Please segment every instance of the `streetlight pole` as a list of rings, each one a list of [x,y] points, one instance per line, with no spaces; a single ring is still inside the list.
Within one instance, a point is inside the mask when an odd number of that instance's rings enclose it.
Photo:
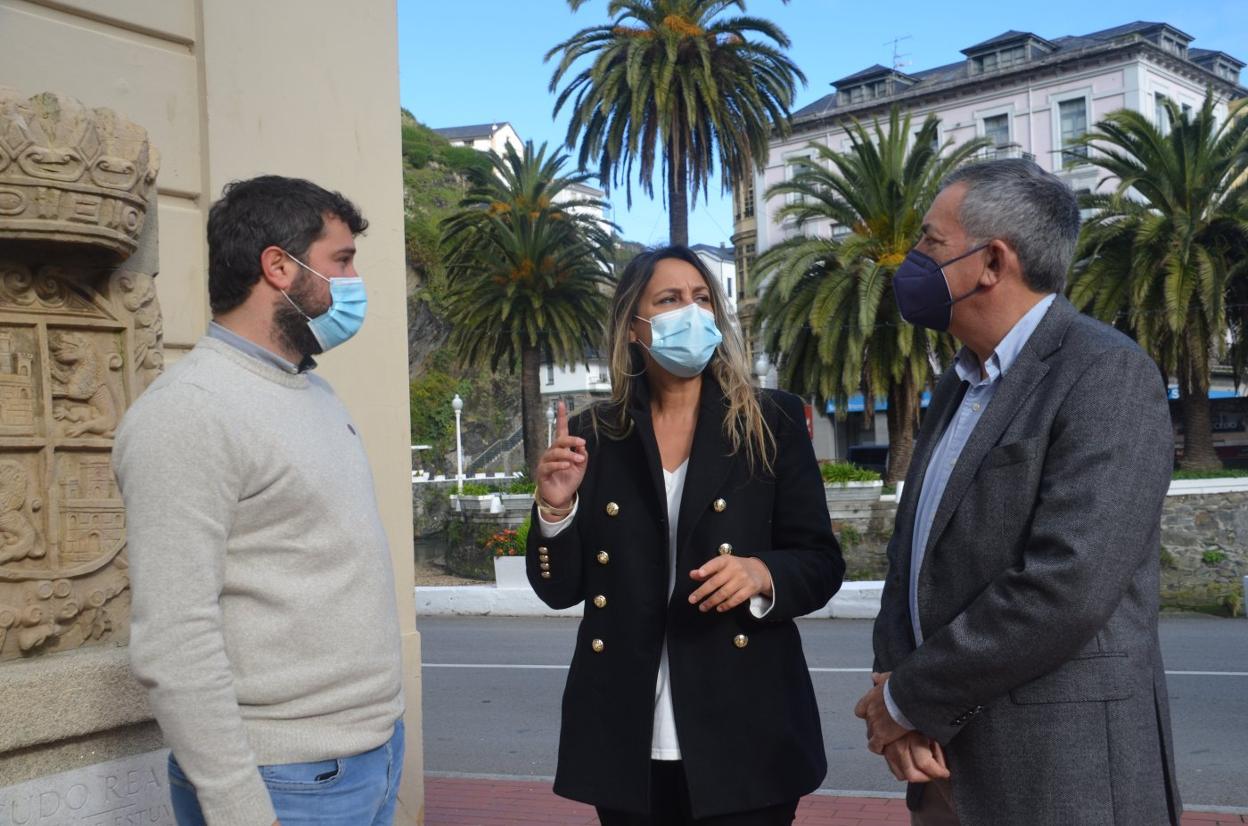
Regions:
[[[548,427],[548,448],[553,442],[553,432],[556,415],[553,401],[548,406],[545,414]]]
[[[457,393],[452,400],[452,407],[455,413],[456,427],[457,476],[457,493],[462,494],[463,488],[463,457],[461,423],[461,416],[463,405],[462,400]]]

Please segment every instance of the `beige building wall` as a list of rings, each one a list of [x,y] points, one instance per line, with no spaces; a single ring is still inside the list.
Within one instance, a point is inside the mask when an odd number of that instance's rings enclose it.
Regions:
[[[359,205],[372,226],[359,243],[357,262],[371,299],[367,323],[357,338],[321,359],[321,374],[331,381],[359,424],[372,462],[382,514],[391,542],[404,638],[408,737],[401,823],[420,823],[423,799],[420,700],[420,645],[414,610],[402,194],[395,0],[263,0],[0,0],[0,83],[27,95],[45,91],[63,92],[90,107],[110,107],[146,129],[162,160],[157,184],[160,267],[157,285],[164,316],[166,358],[169,364],[198,340],[208,321],[204,228],[208,206],[228,181],[268,172],[305,177],[345,194]]]

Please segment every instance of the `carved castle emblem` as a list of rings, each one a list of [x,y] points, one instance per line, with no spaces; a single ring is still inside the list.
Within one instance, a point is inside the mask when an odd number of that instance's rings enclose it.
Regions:
[[[110,465],[113,438],[124,411],[163,368],[161,315],[155,288],[155,232],[141,233],[158,162],[144,130],[108,110],[87,108],[72,99],[48,93],[26,99],[0,88],[0,236],[6,256],[0,260],[0,661],[71,649],[95,642],[124,642],[128,639],[129,581],[125,549],[126,511]]]
[[[126,516],[111,466],[111,438],[140,378],[125,369],[126,340],[134,334],[124,315],[112,313],[104,296],[93,296],[80,285],[62,281],[57,288],[64,292],[61,313],[27,314],[40,279],[31,277],[25,294],[0,291],[0,659],[79,645],[108,637],[128,615],[128,576],[124,553]]]

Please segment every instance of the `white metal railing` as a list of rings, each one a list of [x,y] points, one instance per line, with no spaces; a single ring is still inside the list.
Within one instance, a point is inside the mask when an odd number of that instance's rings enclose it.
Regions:
[[[419,470],[412,470],[412,484],[454,484],[459,481],[455,474],[447,475],[440,474],[430,475],[427,471]],[[523,477],[523,472],[519,471],[508,473],[497,472],[492,474],[480,473],[463,475],[463,480],[467,482],[510,481]]]

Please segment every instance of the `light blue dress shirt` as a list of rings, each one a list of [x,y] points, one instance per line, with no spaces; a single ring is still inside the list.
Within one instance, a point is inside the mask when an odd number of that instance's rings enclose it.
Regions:
[[[1022,317],[1000,342],[981,371],[978,357],[965,346],[958,352],[954,368],[960,379],[969,385],[958,408],[931,454],[919,493],[912,538],[910,575],[908,586],[909,606],[916,645],[922,645],[923,637],[919,619],[918,583],[934,519],[955,466],[972,433],[995,394],[1001,380],[1009,370],[1056,298],[1055,293],[1041,300]],[[909,729],[914,728],[895,705],[886,682],[884,693],[889,712],[898,723]]]

